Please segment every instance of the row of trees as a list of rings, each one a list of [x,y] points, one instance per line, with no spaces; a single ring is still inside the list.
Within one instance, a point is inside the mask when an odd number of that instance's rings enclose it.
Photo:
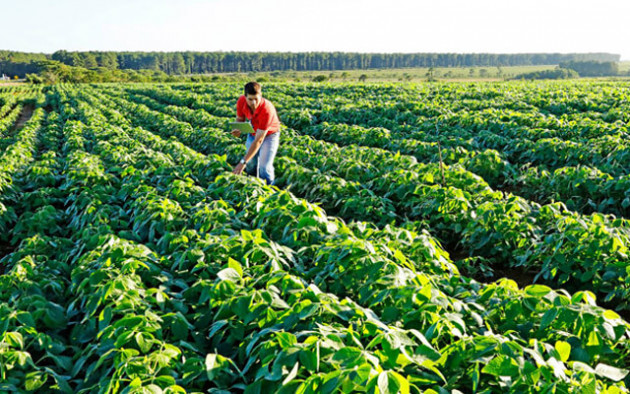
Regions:
[[[40,61],[34,62],[38,70],[37,73],[30,73],[26,74],[26,81],[35,84],[52,84],[61,82],[80,83],[115,82],[171,82],[168,75],[160,71],[152,70],[131,70],[109,69],[102,67],[95,67],[90,69],[66,65],[57,61],[49,60]]]
[[[9,76],[16,76],[23,77],[28,73],[33,73],[38,72],[38,67],[37,62],[47,60],[49,56],[44,54],[8,51],[0,50],[0,75],[5,74]]]
[[[38,69],[38,73],[28,73],[25,78],[27,82],[35,84],[52,84],[61,82],[70,83],[126,82],[206,82],[243,81],[243,75],[238,74],[232,77],[224,75],[170,75],[158,70],[150,70],[110,69],[102,67],[88,68],[76,66],[70,66],[54,60],[45,60],[36,62],[35,63]]]
[[[581,77],[591,77],[614,76],[620,75],[619,70],[619,64],[615,62],[583,61],[572,61],[568,62],[560,63],[559,66],[552,70],[539,71],[521,74],[512,79],[565,79]]]
[[[560,63],[560,67],[564,69],[568,69],[576,71],[581,77],[615,76],[619,74],[619,67],[618,63],[614,62],[581,61],[571,61]]]
[[[235,72],[282,71],[286,70],[305,71],[395,68],[424,67],[462,67],[485,66],[491,67],[533,65],[548,65],[574,61],[619,61],[620,55],[605,53],[563,54],[555,53],[503,54],[413,53],[357,53],[335,52],[134,52],[102,52],[98,51],[74,52],[61,50],[50,55],[0,51],[0,72],[23,76],[27,73],[33,72],[34,62],[49,59],[71,66],[89,69],[100,67],[112,70],[123,69],[161,71],[169,75]]]
[[[405,54],[401,53],[383,54],[332,52],[274,53],[252,52],[77,52],[57,51],[52,55],[52,59],[70,65],[89,68],[95,65],[109,68],[136,69],[148,69],[164,71],[168,74],[198,74],[220,72],[238,72],[288,70],[305,71],[383,68],[433,67],[501,66],[557,64],[568,61],[597,60],[619,61],[619,55],[601,53],[595,54],[453,54],[425,53]]]
[[[514,79],[528,80],[533,79],[565,79],[578,78],[580,75],[574,70],[566,68],[558,68],[551,70],[545,70],[527,73],[517,75]]]

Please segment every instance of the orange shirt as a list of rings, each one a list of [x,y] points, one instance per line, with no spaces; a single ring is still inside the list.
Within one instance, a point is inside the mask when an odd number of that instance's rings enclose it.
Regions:
[[[271,102],[264,98],[253,114],[246,101],[246,97],[243,95],[239,97],[237,104],[237,117],[241,117],[246,118],[251,121],[254,130],[267,130],[267,135],[273,134],[279,131],[280,122],[275,108]]]

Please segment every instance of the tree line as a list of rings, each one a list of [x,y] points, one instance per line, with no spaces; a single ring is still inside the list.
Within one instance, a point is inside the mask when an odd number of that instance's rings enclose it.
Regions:
[[[560,63],[554,70],[537,71],[518,75],[511,79],[565,79],[583,77],[593,77],[616,76],[620,75],[619,70],[619,66],[617,62],[583,61],[572,61]]]
[[[619,67],[618,63],[614,62],[581,61],[570,61],[561,63],[559,66],[564,69],[568,69],[576,71],[580,76],[585,77],[614,76],[619,74]]]
[[[45,54],[8,51],[0,51],[0,75],[3,74],[10,76],[24,77],[28,73],[36,73],[40,71],[39,62],[47,60],[50,56]]]
[[[37,72],[38,62],[45,60],[54,60],[66,65],[88,69],[103,68],[111,70],[150,70],[163,72],[169,75],[198,74],[233,72],[284,71],[288,70],[305,71],[400,68],[421,67],[491,67],[558,64],[574,61],[618,62],[621,55],[606,53],[571,53],[567,54],[553,53],[496,54],[486,53],[361,53],[339,52],[125,52],[97,51],[77,52],[61,50],[50,54],[29,53],[9,51],[0,51],[0,73],[22,77],[29,73]]]
[[[550,79],[564,79],[577,78],[580,76],[579,73],[572,69],[558,67],[558,68],[551,70],[545,70],[526,73],[520,74],[511,79],[529,80]]]

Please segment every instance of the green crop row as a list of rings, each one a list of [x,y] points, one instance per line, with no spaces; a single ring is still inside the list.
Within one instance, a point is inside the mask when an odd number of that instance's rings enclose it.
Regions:
[[[219,190],[218,196],[219,195],[220,195],[224,197],[229,196],[229,194],[226,194],[225,186]],[[286,225],[285,227],[283,222],[278,224],[274,224],[274,228],[286,228]],[[243,201],[243,199],[241,195],[239,195],[243,192],[239,192],[236,197],[237,197],[236,200]],[[308,244],[312,244],[311,240],[307,239]],[[273,212],[275,210],[271,207],[268,208]],[[239,189],[233,189],[235,193]],[[226,186],[228,185],[227,183]]]
[[[479,255],[494,259],[501,264],[539,270],[538,277],[556,286],[562,285],[577,289],[588,286],[607,300],[613,300],[621,309],[626,308],[625,296],[627,285],[623,285],[628,259],[627,249],[630,242],[627,222],[597,215],[585,216],[573,214],[557,204],[539,206],[514,196],[508,197],[489,191],[479,181],[466,184],[461,179],[458,183],[448,182],[462,188],[445,188],[438,185],[439,174],[435,167],[428,177],[426,168],[405,167],[416,171],[388,168],[384,161],[372,159],[372,166],[363,165],[361,161],[352,160],[352,164],[365,170],[343,173],[346,179],[367,183],[378,195],[390,198],[398,209],[407,217],[414,220],[427,220],[431,228],[444,240],[452,239],[453,231],[470,255]],[[350,153],[354,148],[349,145],[342,154],[323,154],[326,150],[314,149],[308,155],[301,146],[297,158],[318,161],[314,168],[343,171],[348,158],[357,155]],[[184,141],[203,151],[207,150],[213,138],[220,138],[222,130],[212,129],[194,134],[189,125],[171,121],[170,130],[179,138],[186,134]],[[134,113],[143,114],[141,107],[134,107]],[[160,113],[161,120],[167,121],[168,117]],[[164,110],[173,113],[173,106]],[[153,120],[149,119],[144,122],[149,126]],[[450,176],[453,172],[447,169],[446,174]],[[153,113],[145,110],[147,117]],[[374,150],[366,149],[373,154]]]
[[[41,123],[45,115],[43,109],[39,108],[34,111],[32,118],[17,132],[14,137],[6,139],[6,147],[0,157],[0,231],[4,235],[6,230],[8,230],[16,220],[16,214],[13,206],[17,197],[17,192],[14,187],[13,182],[13,178],[20,171],[24,170],[29,163],[33,160],[33,155],[36,149],[37,138]]]
[[[16,214],[10,226],[3,231],[3,242],[8,232],[11,247],[0,261],[3,273],[0,278],[0,390],[10,392],[39,390],[50,377],[49,387],[66,388],[64,372],[72,362],[68,354],[70,340],[61,334],[68,325],[64,308],[69,268],[66,259],[73,244],[68,237],[69,229],[63,226],[64,211],[53,206],[62,203],[61,194],[58,189],[62,164],[56,152],[61,135],[61,119],[55,112],[44,114],[41,109],[37,109],[31,119],[20,132],[24,136],[25,131],[31,131],[33,138],[25,138],[22,142],[31,142],[27,155],[20,155],[13,173],[13,187],[11,206]],[[47,119],[40,124],[43,116]],[[2,197],[9,197],[5,192]]]
[[[227,119],[173,105],[157,113],[109,89],[59,85],[47,91],[46,103],[53,109],[39,130],[30,158],[12,173],[16,185],[11,204],[19,213],[11,232],[19,244],[0,264],[8,269],[0,278],[0,359],[0,389],[78,392],[185,392],[229,391],[244,392],[452,392],[560,391],[627,392],[630,326],[614,312],[597,307],[590,291],[571,294],[536,284],[521,289],[508,279],[485,285],[461,276],[429,233],[389,225],[381,228],[359,222],[346,224],[311,203],[250,178],[231,175],[226,156],[205,155],[198,152],[238,153],[240,141],[221,133]],[[342,148],[284,131],[294,144],[291,158],[281,161],[293,182],[312,198],[340,204],[355,193],[357,204],[370,203],[404,219],[397,210],[405,205],[378,192],[370,182],[344,178],[380,174],[373,162],[381,160],[393,170],[404,164],[439,175],[437,165],[420,166],[411,158],[369,148]],[[468,197],[483,194],[488,185],[461,169],[447,167],[449,181],[459,183]],[[327,172],[317,171],[318,161],[303,165],[316,149],[332,156]],[[307,185],[333,178],[337,186],[309,191]],[[214,126],[197,129],[176,119],[194,122],[195,115]],[[341,153],[358,159],[359,166],[338,159]],[[344,171],[343,178],[331,173],[335,165]],[[343,215],[351,218],[353,207],[349,204]],[[421,178],[408,170],[407,181]]]
[[[349,118],[336,116],[337,107],[331,106],[318,112],[317,119],[306,109],[294,109],[304,106],[304,98],[275,93],[288,109],[281,114],[284,122],[319,138],[344,144],[349,143],[380,147],[412,155],[422,162],[437,162],[439,158],[437,142],[442,144],[442,159],[448,164],[459,163],[472,172],[481,176],[494,187],[508,188],[516,194],[536,199],[540,203],[551,202],[572,192],[551,179],[533,193],[527,192],[540,185],[527,183],[530,167],[519,169],[520,163],[540,163],[544,165],[538,171],[543,172],[548,165],[552,169],[564,166],[577,172],[582,164],[592,165],[605,156],[606,163],[601,166],[617,176],[606,184],[605,192],[615,190],[612,194],[600,193],[592,199],[590,194],[571,194],[571,199],[566,202],[570,207],[584,213],[599,212],[627,216],[629,207],[610,203],[621,194],[629,194],[630,190],[624,189],[626,174],[627,149],[620,147],[619,143],[626,140],[627,132],[615,128],[602,132],[601,145],[603,151],[595,154],[593,143],[586,140],[587,145],[561,140],[544,130],[537,134],[529,129],[496,127],[489,129],[471,130],[465,125],[454,122],[436,111],[431,112],[434,120],[424,119],[420,130],[396,127],[389,130],[382,128],[389,123],[380,113],[384,106],[379,102],[362,110],[356,108],[348,109]],[[225,105],[217,107],[205,103],[202,95],[187,92],[171,93],[167,90],[135,89],[129,91],[141,93],[171,103],[204,109],[216,113],[224,114]],[[367,128],[342,124],[328,124],[327,120],[333,122],[345,121],[374,127]],[[195,126],[204,119],[197,116],[197,120],[183,119]],[[395,123],[410,120],[398,116]],[[272,95],[282,87],[272,86]],[[584,125],[584,130],[593,130],[593,125]],[[571,130],[576,130],[576,123],[570,123]],[[437,120],[440,125],[439,132],[435,129]],[[460,100],[467,106],[471,103],[466,100]],[[460,113],[461,107],[450,112]],[[307,101],[306,106],[318,104]],[[484,119],[487,114],[475,115]],[[338,93],[336,101],[341,101]],[[395,103],[397,109],[401,104]]]

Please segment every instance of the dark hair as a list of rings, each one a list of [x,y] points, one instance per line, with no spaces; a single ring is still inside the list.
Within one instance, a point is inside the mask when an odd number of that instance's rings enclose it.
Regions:
[[[249,82],[245,85],[244,90],[244,94],[246,95],[250,94],[253,95],[260,94],[261,92],[261,85],[256,82]]]

